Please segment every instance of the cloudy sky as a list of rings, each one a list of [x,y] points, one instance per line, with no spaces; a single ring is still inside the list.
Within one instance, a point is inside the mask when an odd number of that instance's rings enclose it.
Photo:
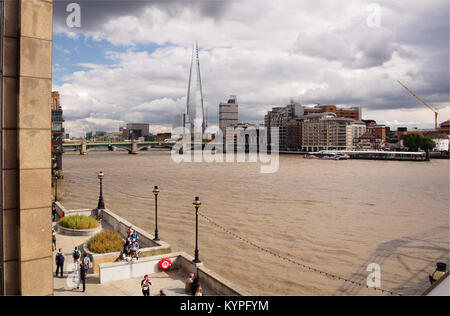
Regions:
[[[232,94],[238,95],[240,121],[262,122],[265,114],[271,107],[285,105],[292,99],[305,105],[328,104],[363,107],[363,117],[393,126],[433,127],[434,114],[402,88],[395,80],[400,80],[440,111],[440,122],[450,118],[449,103],[449,4],[447,0],[424,0],[407,2],[400,0],[378,1],[352,0],[151,0],[128,1],[110,0],[54,0],[53,77],[53,89],[60,91],[66,122],[66,130],[73,136],[83,136],[86,131],[99,130],[113,131],[129,122],[149,122],[153,132],[170,129],[172,116],[185,111],[188,76],[193,42],[198,40],[205,106],[208,110],[209,126],[218,125],[218,104]],[[79,4],[81,27],[71,27],[67,22],[67,5],[74,2]]]

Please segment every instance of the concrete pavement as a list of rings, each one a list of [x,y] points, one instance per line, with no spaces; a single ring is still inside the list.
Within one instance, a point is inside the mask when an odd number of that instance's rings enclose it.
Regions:
[[[86,280],[86,292],[82,293],[82,284],[78,290],[76,288],[78,276],[75,272],[75,267],[72,255],[75,245],[79,248],[91,237],[79,236],[68,236],[57,233],[56,238],[56,249],[53,253],[53,258],[55,259],[58,249],[62,248],[65,256],[64,271],[63,278],[55,277],[56,267],[55,260],[53,260],[54,296],[142,296],[140,283],[143,278],[138,278],[118,281],[105,284],[100,284],[98,274],[88,274]],[[168,296],[180,296],[187,295],[184,291],[185,284],[188,274],[181,271],[170,271],[153,274],[149,274],[149,278],[152,283],[150,290],[150,296],[159,296],[159,292],[162,288]]]

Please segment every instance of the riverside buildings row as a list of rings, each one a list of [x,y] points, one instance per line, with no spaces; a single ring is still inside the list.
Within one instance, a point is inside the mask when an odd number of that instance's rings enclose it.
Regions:
[[[340,108],[334,105],[317,105],[313,107],[306,107],[291,100],[290,104],[284,107],[276,107],[269,111],[265,117],[265,125],[270,136],[271,129],[275,127],[279,129],[279,142],[280,150],[307,151],[330,150],[354,150],[358,145],[356,141],[370,130],[371,133],[383,127],[379,126],[372,126],[369,128],[367,124],[361,120],[362,112],[360,107]]]
[[[160,133],[154,134],[150,133],[150,125],[147,123],[129,123],[124,127],[120,127],[118,131],[109,132],[101,131],[92,132],[87,132],[85,138],[87,141],[98,142],[117,142],[133,140],[142,141],[154,141],[161,142],[171,138],[171,133]]]
[[[438,129],[428,130],[419,130],[415,129],[408,131],[406,127],[399,127],[397,131],[391,131],[389,127],[377,124],[375,120],[363,120],[361,108],[357,107],[340,108],[334,105],[317,105],[313,107],[306,107],[293,101],[289,105],[282,107],[275,107],[265,115],[265,124],[270,140],[270,130],[276,126],[279,130],[279,150],[290,151],[350,150],[399,150],[404,149],[402,137],[410,133],[416,133],[430,136],[437,144],[436,151],[449,151],[449,121],[443,122]]]

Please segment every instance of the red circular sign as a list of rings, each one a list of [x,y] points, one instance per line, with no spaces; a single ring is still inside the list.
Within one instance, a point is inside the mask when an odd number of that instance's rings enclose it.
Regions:
[[[165,258],[161,260],[158,265],[160,270],[165,270],[169,269],[172,265],[172,263],[170,259]]]

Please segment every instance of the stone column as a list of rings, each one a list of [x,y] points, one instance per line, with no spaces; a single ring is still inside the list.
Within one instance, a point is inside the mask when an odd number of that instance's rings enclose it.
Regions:
[[[51,127],[52,23],[53,5],[51,0],[3,0],[4,9],[2,23],[3,62],[2,93],[2,191],[4,268],[4,289],[6,295],[53,295],[52,263],[53,259],[50,240],[51,228]]]
[[[82,140],[80,151],[80,155],[86,155],[87,153],[87,148],[86,141],[84,140]]]
[[[136,140],[132,140],[131,145],[131,151],[129,151],[129,154],[137,154],[138,149]]]

